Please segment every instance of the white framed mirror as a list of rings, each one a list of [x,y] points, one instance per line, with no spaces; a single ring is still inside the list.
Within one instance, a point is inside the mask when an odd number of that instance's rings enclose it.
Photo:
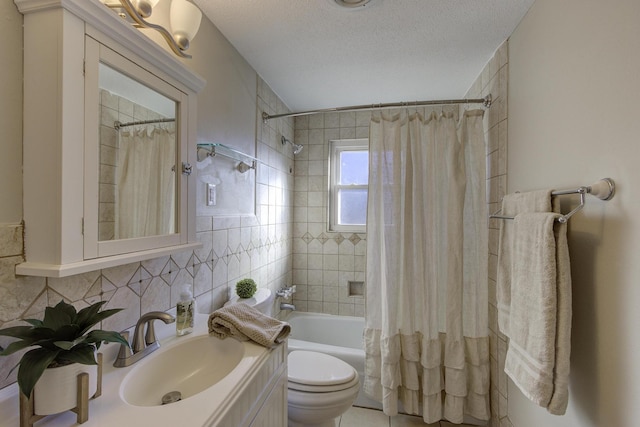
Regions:
[[[99,98],[100,108],[99,131],[99,184],[98,241],[105,241],[171,234],[176,232],[176,185],[178,169],[177,162],[176,101],[155,91],[104,63],[99,62]]]
[[[87,172],[85,187],[85,258],[102,257],[161,247],[178,245],[186,240],[186,226],[180,221],[186,211],[186,195],[180,184],[184,181],[182,143],[188,138],[181,119],[186,116],[186,94],[171,84],[121,55],[87,36],[85,104],[94,111],[86,115],[85,127],[86,131],[85,168]]]

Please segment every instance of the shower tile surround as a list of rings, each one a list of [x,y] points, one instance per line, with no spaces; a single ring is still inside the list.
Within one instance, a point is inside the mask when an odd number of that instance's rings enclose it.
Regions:
[[[46,306],[53,305],[63,299],[80,309],[100,300],[107,301],[104,308],[125,308],[122,312],[102,322],[102,329],[122,330],[133,326],[142,313],[154,310],[167,310],[174,307],[185,284],[193,289],[199,312],[208,313],[222,306],[230,297],[238,280],[245,277],[253,277],[260,286],[274,290],[291,283],[292,259],[292,215],[293,181],[293,155],[290,146],[283,147],[280,142],[280,135],[293,140],[293,119],[280,119],[263,124],[260,116],[263,110],[270,114],[284,113],[288,110],[267,85],[258,78],[257,121],[257,156],[263,163],[258,166],[256,181],[257,185],[256,216],[239,217],[197,217],[197,238],[203,245],[202,249],[63,278],[46,278],[15,275],[15,265],[24,261],[23,233],[29,229],[20,224],[0,224],[0,328],[22,325],[21,318],[42,317]],[[0,389],[16,381],[16,371],[7,376],[22,354],[0,357]],[[6,346],[10,340],[0,336],[0,346]]]
[[[304,150],[296,156],[295,169],[293,230],[293,282],[299,290],[293,297],[297,310],[332,314],[364,316],[364,298],[348,296],[348,280],[365,280],[366,233],[333,233],[328,231],[328,216],[327,201],[329,140],[341,139],[368,138],[371,111],[357,112],[336,112],[297,117],[295,121],[295,143],[304,145]],[[484,116],[485,138],[487,158],[487,195],[489,212],[496,212],[506,189],[507,127],[508,40],[499,48],[466,94],[465,98],[479,98],[492,94],[493,103]],[[497,248],[499,223],[495,220],[489,220],[489,329],[491,348],[491,426],[496,427],[512,427],[507,415],[507,379],[504,368],[507,344],[506,337],[499,332],[497,327],[496,286]],[[409,109],[426,114],[432,111],[441,112],[441,107]],[[392,115],[400,110],[388,110]]]
[[[349,281],[365,281],[366,233],[328,232],[328,167],[329,141],[340,139],[368,138],[369,130],[370,112],[346,112],[317,114],[296,117],[294,143],[303,145],[305,149],[295,157],[295,176],[293,208],[293,281],[298,291],[292,296],[297,310],[330,314],[354,316],[364,316],[364,296],[349,295]]]
[[[266,163],[257,167],[256,217],[197,217],[197,237],[203,244],[203,249],[61,279],[15,276],[15,265],[24,260],[23,241],[24,226],[20,224],[0,224],[0,328],[21,324],[20,318],[42,316],[45,307],[63,299],[80,308],[99,300],[108,301],[107,308],[124,307],[125,311],[103,322],[102,328],[121,330],[132,326],[142,313],[152,310],[166,310],[174,306],[184,283],[193,287],[201,312],[213,311],[227,301],[238,278],[251,276],[262,286],[275,290],[286,284],[298,284],[293,300],[298,310],[362,316],[364,312],[364,297],[348,295],[348,280],[364,280],[366,233],[332,233],[327,231],[327,164],[329,139],[368,138],[370,112],[332,113],[301,117],[294,119],[276,119],[263,124],[260,115],[263,110],[272,115],[287,112],[286,107],[260,78],[258,82],[257,135],[257,157]],[[491,92],[494,103],[485,116],[487,155],[489,212],[497,210],[506,185],[508,46],[506,41],[498,50],[465,96],[478,98]],[[489,309],[491,348],[491,426],[511,426],[507,414],[507,380],[503,370],[507,339],[498,331],[495,289],[498,225],[497,220],[490,220]],[[0,389],[15,381],[15,372],[6,377],[21,355],[0,358]],[[291,147],[280,143],[281,135],[305,147],[294,159]],[[0,337],[0,346],[8,341]]]
[[[490,213],[498,210],[507,185],[507,131],[508,57],[508,41],[504,41],[465,96],[469,98],[479,98],[491,94],[493,98],[492,106],[487,111],[484,118],[485,136],[487,151],[487,195]],[[503,370],[507,346],[507,338],[498,330],[497,321],[496,287],[499,220],[489,219],[489,312],[489,325],[491,372],[491,427],[513,427],[507,415],[507,377]]]

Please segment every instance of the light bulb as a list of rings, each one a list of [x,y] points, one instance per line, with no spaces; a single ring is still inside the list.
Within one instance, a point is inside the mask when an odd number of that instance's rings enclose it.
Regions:
[[[147,18],[151,16],[153,8],[156,6],[159,0],[135,0],[134,5],[136,10],[143,18]]]
[[[173,35],[177,43],[181,50],[187,50],[189,46],[190,41],[194,38],[198,31],[200,25],[202,14],[196,5],[186,0],[172,0],[170,10],[170,22]]]

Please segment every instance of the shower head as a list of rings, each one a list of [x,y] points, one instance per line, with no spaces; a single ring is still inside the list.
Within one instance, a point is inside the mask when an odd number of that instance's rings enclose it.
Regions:
[[[300,153],[302,151],[303,147],[303,146],[299,144],[295,144],[290,141],[283,136],[281,136],[281,144],[284,145],[288,143],[293,146],[293,154],[296,155]]]

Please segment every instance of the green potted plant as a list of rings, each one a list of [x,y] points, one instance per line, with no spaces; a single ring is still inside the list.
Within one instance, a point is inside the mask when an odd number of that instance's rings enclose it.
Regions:
[[[249,278],[245,278],[237,282],[236,287],[236,291],[237,295],[241,298],[250,298],[255,294],[257,290],[257,286],[254,280]]]
[[[46,415],[47,409],[38,410],[38,404],[47,399],[38,392],[39,380],[44,380],[45,373],[57,371],[62,373],[63,368],[74,364],[83,365],[91,365],[89,371],[91,388],[91,370],[95,371],[97,378],[97,369],[96,352],[103,342],[115,342],[129,345],[127,340],[118,332],[92,329],[98,323],[123,309],[100,310],[105,301],[93,304],[79,311],[69,304],[61,301],[55,306],[46,308],[43,320],[33,319],[23,319],[29,326],[17,326],[0,329],[0,336],[18,338],[1,351],[0,355],[9,355],[29,347],[35,347],[24,354],[17,365],[18,369],[17,380],[20,391],[28,398],[34,390],[37,415]],[[62,394],[66,380],[60,380],[57,373],[53,373],[56,378],[53,390],[58,390],[52,394]],[[70,407],[49,413],[63,412],[76,406],[76,397],[72,395]],[[71,374],[73,384],[78,373]],[[96,393],[94,388],[90,395]],[[75,388],[71,391],[75,393]]]

